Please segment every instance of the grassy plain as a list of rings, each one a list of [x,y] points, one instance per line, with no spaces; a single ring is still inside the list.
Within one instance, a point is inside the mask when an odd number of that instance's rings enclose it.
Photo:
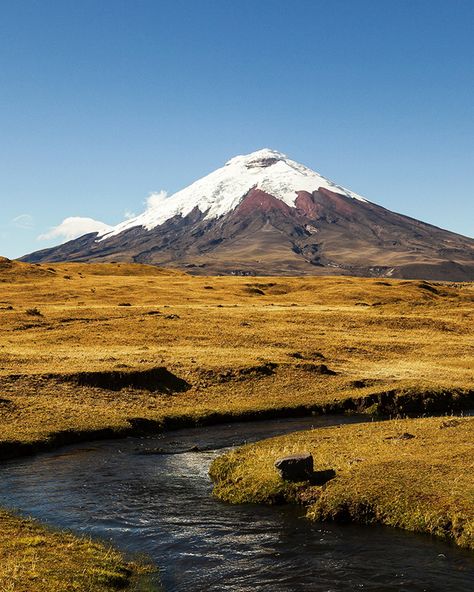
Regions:
[[[263,441],[237,449],[216,460],[211,468],[211,474],[216,484],[214,491],[219,498],[232,503],[272,503],[287,501],[305,504],[309,518],[328,520],[351,520],[367,523],[377,522],[414,531],[440,536],[468,548],[474,549],[474,493],[473,468],[474,417],[469,417],[430,418],[394,420],[367,424],[350,425],[300,432]],[[297,484],[286,482],[279,477],[273,465],[276,458],[307,451],[313,454],[316,470],[334,469],[337,475],[323,486],[312,485],[308,482]]]
[[[286,278],[196,277],[146,266],[65,264],[39,266],[7,262],[0,271],[0,403],[1,441],[8,443],[45,441],[57,432],[130,428],[129,419],[138,417],[161,421],[167,418],[193,418],[198,421],[219,413],[236,414],[302,406],[329,406],[337,402],[390,392],[465,392],[473,389],[474,284],[433,285],[425,282],[350,278]],[[188,387],[160,387],[107,389],[107,373],[143,371],[162,366]],[[101,386],[77,373],[104,372]]]
[[[414,281],[327,277],[283,278],[217,277],[193,277],[180,272],[127,264],[73,264],[31,265],[0,259],[0,459],[83,438],[126,433],[144,426],[167,426],[254,416],[264,413],[289,413],[293,410],[336,411],[366,408],[397,413],[413,410],[412,399],[417,400],[416,410],[441,411],[467,404],[473,395],[473,368],[474,284],[438,284]],[[24,563],[21,545],[17,554],[10,548],[10,557]],[[16,519],[1,515],[2,526]],[[32,586],[28,590],[57,589]],[[42,564],[48,574],[47,559]]]

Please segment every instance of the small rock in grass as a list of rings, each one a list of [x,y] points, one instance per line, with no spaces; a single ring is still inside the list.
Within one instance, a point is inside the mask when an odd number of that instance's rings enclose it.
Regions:
[[[384,439],[401,440],[409,440],[415,438],[416,436],[407,432],[404,432],[404,433],[396,435],[397,436],[389,436]]]
[[[407,432],[405,432],[401,434],[397,437],[397,439],[402,440],[407,440],[415,438],[415,436],[414,435]]]
[[[313,474],[313,456],[309,453],[303,453],[280,458],[274,464],[275,468],[276,468],[283,480],[295,482],[309,480]]]
[[[440,429],[444,429],[454,427],[458,427],[456,426],[460,425],[460,421],[459,421],[455,419],[450,419],[442,422],[440,426]]]

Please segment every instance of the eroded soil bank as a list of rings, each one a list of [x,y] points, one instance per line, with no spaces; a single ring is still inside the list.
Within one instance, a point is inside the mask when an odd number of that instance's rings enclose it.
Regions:
[[[183,398],[193,385],[162,366],[145,370],[85,372],[64,374],[12,375],[0,378],[3,396],[0,400],[0,414],[10,429],[5,431],[0,439],[0,461],[54,449],[60,446],[87,441],[154,434],[175,429],[214,425],[224,423],[322,415],[364,413],[375,418],[402,417],[427,414],[451,414],[474,408],[474,390],[459,388],[438,388],[406,387],[377,391],[372,381],[355,381],[352,395],[322,402],[309,402],[302,404],[275,405],[264,400],[248,401],[247,408],[221,402],[216,410],[195,402]],[[258,384],[260,380],[270,377],[275,381],[285,381],[296,372],[294,367],[264,364],[260,366],[240,368],[222,375],[206,371],[207,381],[254,383],[255,387],[265,388],[265,382]],[[79,416],[75,421],[70,417],[45,418],[45,423],[40,421],[54,398],[61,396],[72,398]],[[321,365],[303,364],[300,372],[310,380],[321,373]],[[143,397],[146,391],[156,402],[155,408],[137,409],[135,400]],[[109,413],[96,416],[85,415],[86,410],[92,413],[108,403]],[[11,433],[23,418],[27,423],[17,434]],[[129,417],[125,412],[131,409],[144,415]],[[48,423],[61,429],[47,431]],[[43,403],[36,417],[34,406]],[[371,390],[366,395],[356,391]],[[61,425],[74,424],[64,430]],[[328,371],[323,364],[323,375]]]

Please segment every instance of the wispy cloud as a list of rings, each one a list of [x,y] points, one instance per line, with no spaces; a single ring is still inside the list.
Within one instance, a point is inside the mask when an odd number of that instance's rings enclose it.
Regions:
[[[100,221],[85,217],[68,217],[55,227],[52,228],[47,232],[38,236],[38,240],[51,240],[56,238],[60,238],[70,240],[89,233],[94,232],[102,233],[111,230],[111,226]]]
[[[145,201],[146,209],[151,210],[156,208],[160,206],[164,202],[168,196],[168,193],[164,190],[160,190],[162,191],[151,193]]]
[[[22,214],[17,216],[11,220],[11,224],[17,228],[24,229],[30,229],[34,227],[34,221],[33,217],[29,214]]]

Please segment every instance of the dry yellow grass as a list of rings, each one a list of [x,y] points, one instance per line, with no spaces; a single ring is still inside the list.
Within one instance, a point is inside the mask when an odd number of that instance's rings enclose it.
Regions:
[[[427,394],[428,409],[443,408],[443,401],[472,392],[474,343],[472,339],[474,284],[430,284],[426,282],[348,278],[283,278],[197,277],[147,266],[123,264],[73,264],[31,265],[0,260],[0,457],[9,457],[73,439],[98,436],[98,429],[124,434],[138,417],[158,422],[218,420],[224,414],[240,417],[244,414],[303,407],[328,410],[346,400],[374,396],[374,407],[385,392]],[[143,371],[162,366],[189,385],[185,390],[136,388],[132,384],[113,390],[114,372]],[[32,582],[36,569],[21,546],[12,545],[19,534],[0,541],[0,554],[8,551],[12,568],[22,574],[20,581]],[[79,372],[104,372],[102,385],[80,379]],[[70,555],[66,570],[79,570],[84,563],[81,553]],[[27,591],[56,590],[55,586],[34,581]],[[56,543],[48,539],[39,549],[53,557]],[[1,524],[21,529],[13,517],[0,516]],[[321,371],[322,363],[337,374]]]
[[[300,432],[267,440],[235,450],[216,460],[211,469],[211,475],[216,483],[214,491],[219,498],[234,503],[273,503],[284,500],[307,504],[309,518],[317,519],[353,520],[368,523],[377,522],[418,532],[425,532],[452,540],[459,545],[474,549],[474,493],[473,468],[474,418],[452,417],[396,420],[377,423],[344,426]],[[273,466],[274,461],[280,457],[308,451],[313,454],[316,470],[334,469],[337,476],[322,487],[307,484],[293,484],[282,481]]]
[[[146,568],[136,564],[126,563],[118,552],[102,544],[65,533],[56,532],[39,525],[31,520],[19,518],[0,510],[0,592],[111,592],[115,590],[132,589],[139,574],[146,572]]]
[[[239,413],[304,405],[326,405],[349,398],[392,390],[471,389],[473,381],[474,285],[442,285],[413,281],[383,281],[354,278],[292,278],[196,277],[146,266],[65,264],[34,266],[12,262],[0,268],[0,394],[0,417],[3,441],[35,441],[61,430],[85,430],[128,426],[128,418],[205,417],[213,413]],[[121,371],[145,369],[162,365],[190,384],[190,390],[165,394],[130,388],[115,391],[78,385],[59,379],[64,374],[85,371]],[[324,362],[336,375],[320,374],[317,367]],[[261,371],[266,362],[278,365],[270,372]],[[56,378],[43,376],[55,372]]]

